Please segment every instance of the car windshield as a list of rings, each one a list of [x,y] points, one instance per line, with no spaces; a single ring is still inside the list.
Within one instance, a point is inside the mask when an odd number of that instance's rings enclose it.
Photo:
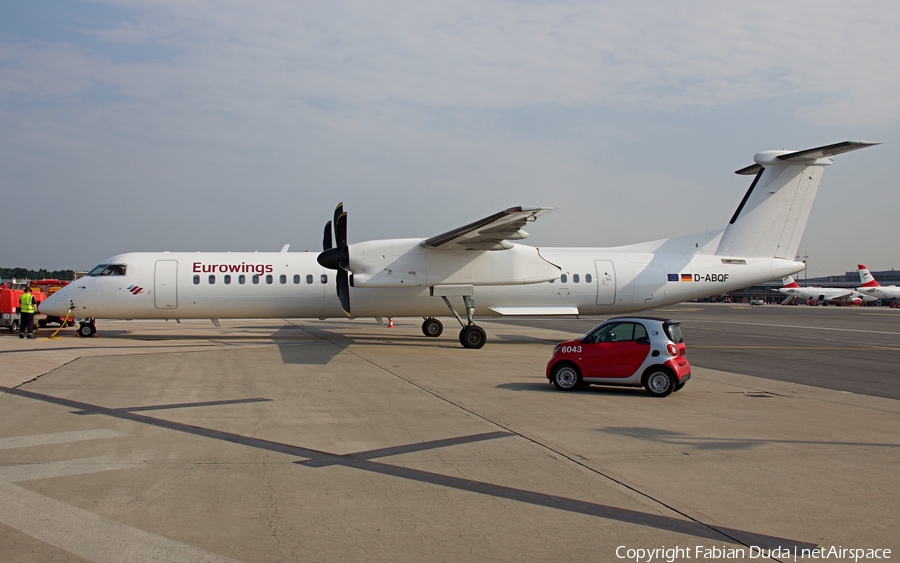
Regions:
[[[684,342],[683,335],[679,323],[675,322],[664,323],[664,328],[669,339],[676,344]]]

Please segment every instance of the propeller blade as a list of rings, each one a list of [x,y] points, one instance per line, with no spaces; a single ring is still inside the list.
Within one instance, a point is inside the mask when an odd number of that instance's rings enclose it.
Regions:
[[[349,284],[349,273],[345,270],[338,270],[336,277],[337,283],[337,293],[341,303],[342,308],[347,316],[351,316],[350,307]]]
[[[323,251],[327,251],[331,249],[333,245],[332,238],[332,222],[328,221],[325,226],[323,240]]]
[[[344,249],[347,247],[347,213],[342,211],[340,215],[336,217],[334,225],[335,231],[335,240],[337,248]]]
[[[333,220],[333,224],[336,230],[337,228],[338,218],[344,213],[343,206],[343,201],[336,206],[334,213]],[[335,237],[338,239],[339,241],[339,237]],[[337,234],[337,231],[334,232]]]

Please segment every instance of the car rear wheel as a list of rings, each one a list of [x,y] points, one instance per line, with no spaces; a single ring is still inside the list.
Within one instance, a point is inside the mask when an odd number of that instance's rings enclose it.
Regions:
[[[667,368],[661,367],[653,367],[644,375],[644,386],[648,394],[654,397],[666,397],[674,391],[676,383],[673,374]]]
[[[561,364],[554,367],[551,375],[554,386],[559,390],[568,391],[572,390],[580,386],[581,380],[581,376],[577,368],[570,364]]]

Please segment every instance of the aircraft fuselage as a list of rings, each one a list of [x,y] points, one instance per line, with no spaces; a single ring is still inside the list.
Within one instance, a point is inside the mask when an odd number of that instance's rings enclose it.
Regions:
[[[101,319],[312,318],[346,317],[335,294],[334,271],[321,267],[312,252],[194,253],[129,253],[112,257],[103,263],[124,266],[124,274],[89,275],[61,289],[40,306],[43,313],[62,316],[72,307],[72,317]],[[782,277],[803,269],[803,263],[774,258],[733,259],[713,254],[668,254],[657,251],[637,252],[623,248],[536,248],[543,259],[559,268],[560,276],[552,281],[511,285],[478,285],[472,288],[476,316],[547,314],[611,315],[634,312],[725,292]],[[452,315],[441,298],[429,284],[398,287],[352,287],[353,317],[444,317]],[[456,308],[461,306],[454,297],[448,297]]]

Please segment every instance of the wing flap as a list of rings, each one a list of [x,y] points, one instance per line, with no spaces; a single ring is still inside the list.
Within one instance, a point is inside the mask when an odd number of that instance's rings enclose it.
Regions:
[[[424,247],[458,250],[504,250],[512,247],[511,240],[521,240],[528,237],[528,233],[522,229],[527,223],[535,221],[538,216],[553,210],[553,208],[527,207],[518,206],[510,208],[469,224],[425,240],[420,245]]]
[[[500,315],[507,316],[521,316],[525,315],[530,316],[555,315],[579,315],[578,307],[570,306],[498,306],[496,307],[489,307],[490,310]]]

